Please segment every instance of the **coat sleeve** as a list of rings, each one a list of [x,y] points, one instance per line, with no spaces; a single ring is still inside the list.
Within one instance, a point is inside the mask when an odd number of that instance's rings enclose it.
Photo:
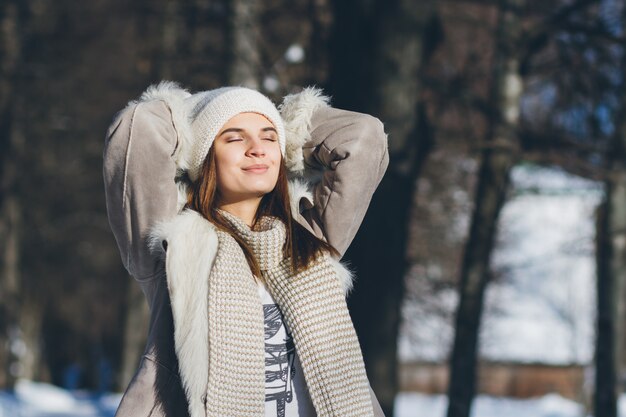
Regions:
[[[107,211],[110,225],[116,239],[124,266],[133,277],[140,281],[148,281],[157,275],[158,265],[148,246],[148,234],[151,227],[155,223],[175,216],[177,212],[177,188],[175,183],[176,165],[173,157],[178,141],[169,107],[163,99],[136,103],[132,103],[116,115],[107,132],[103,156],[103,170]]]
[[[314,206],[324,234],[328,242],[343,255],[355,236],[364,217],[372,197],[385,172],[389,162],[387,139],[382,122],[371,115],[338,109],[326,106],[319,108],[312,114],[310,127],[311,139],[303,148],[304,163],[309,167],[323,169],[322,179],[313,189]]]

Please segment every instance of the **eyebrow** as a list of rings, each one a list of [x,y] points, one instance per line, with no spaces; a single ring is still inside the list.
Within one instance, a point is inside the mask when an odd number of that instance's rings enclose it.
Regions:
[[[237,132],[239,133],[244,131],[244,129],[240,128],[228,128],[220,133],[218,137],[219,137],[226,133],[231,132]],[[277,130],[273,127],[266,127],[261,129],[262,132],[272,131],[276,133],[277,135]]]

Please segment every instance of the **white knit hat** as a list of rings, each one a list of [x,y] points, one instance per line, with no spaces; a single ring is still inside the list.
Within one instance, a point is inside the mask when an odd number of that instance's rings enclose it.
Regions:
[[[264,116],[273,124],[277,131],[279,143],[282,155],[285,156],[285,131],[283,121],[277,109],[268,97],[255,90],[243,87],[224,87],[194,94],[185,99],[185,106],[193,138],[193,142],[187,152],[188,172],[190,179],[194,181],[198,178],[202,164],[216,136],[225,123],[230,119],[240,113],[251,112],[258,113]]]

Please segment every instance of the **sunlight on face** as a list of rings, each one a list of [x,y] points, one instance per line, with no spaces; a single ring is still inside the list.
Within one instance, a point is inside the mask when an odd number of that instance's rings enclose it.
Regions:
[[[251,199],[256,199],[273,190],[277,181],[281,159],[281,153],[277,132],[273,124],[261,114],[248,112],[236,115],[225,124],[217,135],[214,142],[218,193],[222,203],[231,203]]]

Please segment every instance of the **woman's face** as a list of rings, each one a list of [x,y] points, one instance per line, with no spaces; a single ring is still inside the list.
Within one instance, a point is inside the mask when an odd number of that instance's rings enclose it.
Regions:
[[[213,142],[215,157],[218,195],[222,203],[231,203],[253,198],[258,198],[273,190],[276,185],[281,161],[281,154],[277,131],[272,123],[262,115],[255,113],[245,112],[232,117],[221,129]]]

